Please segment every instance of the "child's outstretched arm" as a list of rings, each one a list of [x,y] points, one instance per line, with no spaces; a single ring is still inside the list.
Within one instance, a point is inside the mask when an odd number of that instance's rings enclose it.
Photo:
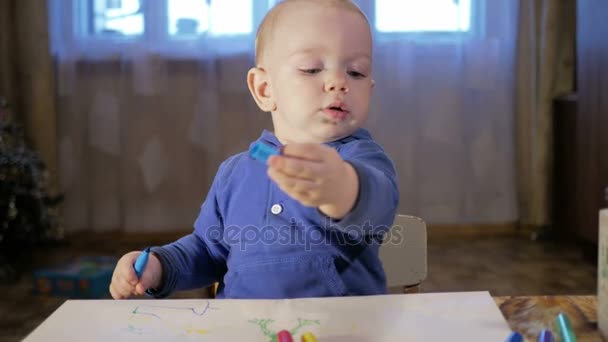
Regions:
[[[318,221],[320,225],[341,230],[354,230],[366,234],[384,233],[388,230],[394,219],[399,201],[399,193],[394,165],[379,145],[369,139],[349,143],[336,150],[325,145],[309,144],[300,144],[286,145],[281,156],[272,156],[269,160],[269,176],[287,194],[304,205],[318,208],[319,217],[310,219]]]

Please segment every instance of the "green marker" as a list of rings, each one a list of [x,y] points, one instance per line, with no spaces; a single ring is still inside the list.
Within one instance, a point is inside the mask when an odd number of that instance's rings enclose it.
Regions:
[[[564,313],[559,313],[556,319],[556,320],[559,330],[561,338],[561,341],[566,342],[575,342],[577,341],[568,318]]]

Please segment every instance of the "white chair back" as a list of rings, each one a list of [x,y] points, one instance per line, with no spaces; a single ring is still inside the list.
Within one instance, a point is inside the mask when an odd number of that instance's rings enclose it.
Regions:
[[[404,215],[396,215],[393,225],[380,249],[380,257],[384,267],[387,278],[387,284],[390,290],[398,287],[402,288],[416,286],[420,284],[427,276],[427,234],[426,223],[421,219],[417,217]]]

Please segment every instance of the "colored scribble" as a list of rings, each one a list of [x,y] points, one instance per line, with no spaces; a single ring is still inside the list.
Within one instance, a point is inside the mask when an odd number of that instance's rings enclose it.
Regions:
[[[127,327],[127,331],[137,335],[150,334],[160,334],[185,335],[204,334],[208,333],[208,329],[203,327],[203,317],[209,310],[213,310],[218,308],[212,308],[208,300],[207,303],[199,308],[189,307],[178,307],[158,305],[141,305],[134,308]]]
[[[275,322],[274,320],[265,318],[267,319],[252,319],[247,322],[257,325],[261,330],[264,335],[269,338],[269,342],[278,342],[277,337],[278,332],[283,329],[273,330],[268,326]],[[315,325],[320,325],[320,320],[310,320],[298,318],[298,322],[296,326],[290,329],[287,329],[292,335],[296,335],[303,327]]]

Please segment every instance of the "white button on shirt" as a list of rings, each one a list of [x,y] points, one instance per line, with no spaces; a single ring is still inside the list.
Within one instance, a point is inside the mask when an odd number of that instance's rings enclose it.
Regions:
[[[282,205],[278,204],[274,204],[271,208],[271,213],[275,215],[276,215],[280,214],[283,210],[283,209]]]

